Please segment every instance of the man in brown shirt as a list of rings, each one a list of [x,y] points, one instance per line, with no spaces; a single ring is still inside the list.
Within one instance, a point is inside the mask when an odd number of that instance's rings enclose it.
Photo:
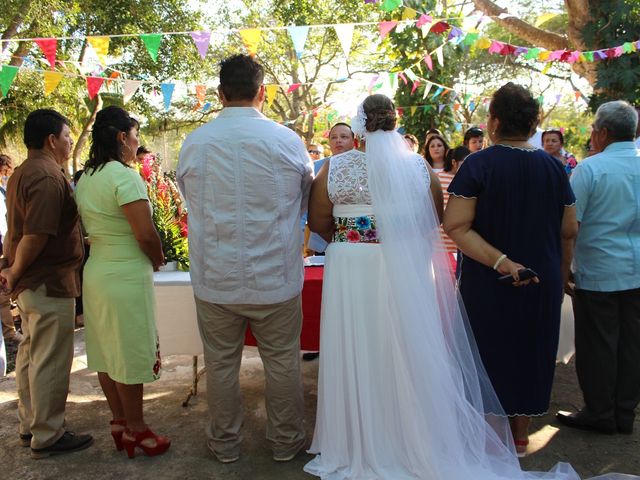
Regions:
[[[83,256],[83,246],[78,214],[70,186],[61,168],[69,158],[73,145],[67,119],[53,110],[36,110],[26,118],[24,133],[24,141],[28,151],[27,159],[16,169],[7,186],[8,233],[3,248],[5,256],[0,273],[0,280],[17,301],[23,324],[24,339],[19,348],[16,360],[16,379],[19,398],[20,438],[23,446],[31,446],[31,458],[40,458],[87,448],[92,442],[91,435],[75,435],[65,430],[65,407],[73,355],[74,317],[75,298],[81,293],[78,272]]]

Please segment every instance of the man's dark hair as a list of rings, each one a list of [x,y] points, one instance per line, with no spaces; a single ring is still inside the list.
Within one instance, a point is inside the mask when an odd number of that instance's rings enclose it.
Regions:
[[[0,154],[0,167],[9,166],[9,167],[13,167],[13,162],[10,156],[6,154]]]
[[[498,130],[498,134],[500,138],[517,137],[530,137],[538,124],[540,106],[538,102],[525,87],[509,82],[499,89],[493,94],[489,109],[491,116],[500,120],[500,124]]]
[[[39,109],[30,113],[27,117],[24,128],[24,143],[27,149],[42,149],[48,136],[52,134],[58,138],[65,124],[69,127],[70,123],[68,119],[56,111],[51,109]]]
[[[344,122],[339,122],[335,124],[334,124],[329,131],[329,137],[331,134],[332,130],[339,126],[343,126],[347,127],[350,131],[352,138],[356,138],[355,137],[350,125]]]
[[[264,79],[264,70],[261,64],[255,61],[251,56],[239,54],[228,58],[224,60],[220,63],[220,89],[226,100],[231,101],[253,100],[256,96],[261,85]]]
[[[137,150],[136,152],[136,156],[141,154],[145,154],[145,155],[150,153],[152,152],[143,145],[140,145]]]
[[[482,138],[484,137],[484,133],[482,129],[478,127],[471,127],[466,131],[464,135],[463,144],[464,146],[468,146],[468,142],[473,138]]]

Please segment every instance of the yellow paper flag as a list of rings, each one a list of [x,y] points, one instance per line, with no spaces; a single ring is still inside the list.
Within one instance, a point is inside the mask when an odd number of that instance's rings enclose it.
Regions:
[[[409,7],[405,7],[403,12],[402,19],[405,20],[411,20],[415,18],[417,14],[417,11]]]
[[[248,29],[244,30],[240,30],[240,34],[243,42],[248,51],[251,56],[255,56],[257,52],[259,43],[261,42],[262,31],[258,29]]]
[[[60,72],[53,71],[49,71],[45,70],[44,73],[44,92],[45,96],[47,96],[54,91],[60,82],[64,75]]]
[[[491,40],[485,37],[481,37],[477,40],[476,45],[476,47],[482,49],[488,49],[491,45]]]
[[[555,17],[559,15],[559,13],[544,13],[537,17],[536,21],[535,22],[535,27],[539,27],[543,24]]]
[[[94,50],[101,64],[104,65],[106,57],[108,54],[109,48],[110,38],[105,36],[96,36],[94,37],[87,37],[87,40]]]
[[[538,55],[538,60],[544,61],[548,60],[549,56],[550,56],[551,52],[547,50],[542,50]]]
[[[277,94],[279,87],[278,85],[266,85],[265,90],[266,88],[267,106],[270,108]]]
[[[411,105],[410,110],[412,116],[416,113],[417,107],[418,106],[412,106]]]
[[[550,68],[552,64],[552,62],[548,62],[541,72],[542,74],[546,74]]]
[[[580,54],[577,61],[580,62],[586,62],[586,58],[583,53],[580,53]]]

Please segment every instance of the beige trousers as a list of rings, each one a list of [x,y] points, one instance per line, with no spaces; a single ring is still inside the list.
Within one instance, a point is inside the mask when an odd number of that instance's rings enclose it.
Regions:
[[[18,295],[17,302],[22,320],[24,339],[19,347],[16,360],[16,377],[19,399],[18,405],[21,434],[32,433],[31,447],[37,449],[46,447],[56,442],[64,434],[65,406],[69,388],[70,371],[73,359],[75,303],[75,298],[56,298],[46,296],[46,288],[43,284],[34,291],[26,290]]]
[[[16,332],[13,316],[11,313],[10,304],[10,295],[0,293],[0,319],[2,323],[2,333],[5,339],[12,340]]]
[[[207,372],[207,398],[210,416],[210,422],[207,428],[208,446],[220,458],[231,458],[239,455],[242,438],[240,431],[243,421],[239,376],[246,327],[248,323],[256,339],[264,367],[266,383],[265,400],[267,415],[267,426],[266,437],[275,455],[283,457],[297,452],[305,443],[303,391],[300,363],[300,336],[302,324],[301,295],[281,303],[269,305],[246,305],[214,304],[195,298],[199,329],[203,343],[205,364]]]

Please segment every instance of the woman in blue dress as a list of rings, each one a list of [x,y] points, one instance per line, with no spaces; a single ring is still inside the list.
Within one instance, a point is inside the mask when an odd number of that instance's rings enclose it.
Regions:
[[[483,362],[504,410],[508,415],[518,454],[524,455],[527,448],[530,417],[544,415],[548,409],[556,359],[563,287],[568,276],[577,226],[573,195],[563,165],[549,154],[530,145],[528,140],[538,124],[539,104],[526,89],[509,82],[494,93],[490,106],[487,131],[494,146],[469,155],[449,187],[450,197],[444,220],[445,231],[456,243],[462,252],[460,290]],[[520,281],[518,271],[528,267],[538,274],[534,279]],[[498,277],[511,274],[513,281],[499,282]]]

